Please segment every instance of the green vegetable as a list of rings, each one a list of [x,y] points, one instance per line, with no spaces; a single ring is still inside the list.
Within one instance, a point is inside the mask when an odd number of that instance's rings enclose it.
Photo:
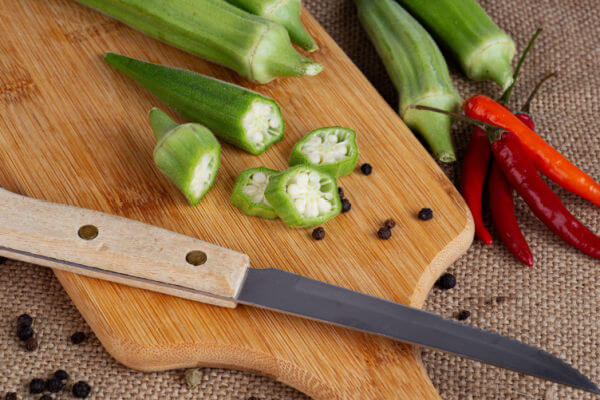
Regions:
[[[289,163],[291,166],[301,164],[308,164],[337,178],[350,174],[353,170],[356,164],[359,154],[356,142],[356,135],[354,131],[350,129],[341,127],[326,127],[311,131],[294,146]]]
[[[493,22],[475,0],[399,0],[402,4],[428,27],[442,46],[446,48],[458,62],[467,76],[472,79],[479,80],[491,79],[505,90],[513,82],[511,63],[516,50],[514,41]]]
[[[209,129],[197,123],[177,124],[159,109],[155,108],[149,112],[149,121],[155,135],[157,142],[153,155],[156,164],[163,174],[179,188],[192,205],[196,205],[213,185],[220,165],[220,145]]]
[[[301,0],[227,0],[228,2],[253,14],[258,15],[283,25],[287,30],[293,42],[306,50],[311,51],[317,50],[318,46],[306,30],[300,20]]]
[[[266,19],[246,12],[222,0],[77,0],[82,4],[92,7],[129,25],[153,37],[211,61],[237,71],[240,75],[263,84],[281,76],[297,76],[314,75],[321,71],[322,66],[299,54],[292,46],[286,29],[282,26]]]
[[[449,111],[456,111],[460,108],[461,100],[450,79],[448,68],[442,54],[432,38],[419,23],[393,0],[355,0],[361,22],[374,45],[399,93],[399,114],[407,125],[426,139],[435,157],[440,161],[447,162],[456,160],[450,134],[451,118],[441,114],[434,114],[409,108],[414,105],[421,105],[439,108]]]
[[[294,227],[310,227],[321,224],[338,215],[341,210],[341,203],[338,193],[337,183],[335,178],[308,165],[298,165],[278,174],[272,176],[265,191],[265,197],[275,210],[278,216],[288,225]]]
[[[203,124],[213,131],[223,140],[253,154],[261,154],[273,144],[283,139],[285,124],[278,105],[274,100],[244,88],[193,72],[145,62],[112,53],[107,53],[105,59],[107,63],[137,81],[166,103],[188,119]]]
[[[231,195],[230,202],[242,212],[247,215],[271,219],[277,218],[276,212],[265,197],[265,190],[272,175],[280,173],[278,171],[263,167],[257,167],[242,171],[236,180],[234,188]]]

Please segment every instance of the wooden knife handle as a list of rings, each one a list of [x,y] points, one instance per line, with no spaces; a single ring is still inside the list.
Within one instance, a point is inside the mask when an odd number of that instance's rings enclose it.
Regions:
[[[129,219],[90,210],[38,200],[15,194],[0,188],[0,255],[10,258],[111,281],[217,305],[231,307],[236,307],[236,298],[244,281],[249,263],[247,255],[177,233]]]

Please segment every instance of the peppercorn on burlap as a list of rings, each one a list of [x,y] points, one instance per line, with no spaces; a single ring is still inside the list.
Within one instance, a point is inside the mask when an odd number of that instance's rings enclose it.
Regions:
[[[471,311],[471,317],[465,322],[502,333],[541,347],[566,360],[595,381],[600,383],[600,264],[564,244],[545,228],[519,200],[517,204],[519,220],[536,258],[534,269],[519,266],[501,245],[487,247],[478,242],[449,270],[457,275],[458,285],[449,291],[432,290],[425,308],[448,317],[462,309]],[[126,369],[108,355],[86,325],[50,271],[39,267],[9,261],[0,268],[0,392],[17,391],[20,398],[29,398],[25,389],[30,378],[46,376],[57,368],[65,368],[74,380],[85,379],[92,385],[92,399],[246,399],[253,396],[263,399],[307,399],[303,394],[270,379],[241,372],[207,368],[199,385],[191,389],[186,386],[182,371],[142,373]],[[496,22],[513,37],[521,49],[538,26],[545,29],[524,69],[520,83],[513,96],[513,105],[519,105],[539,77],[556,70],[560,75],[543,89],[533,107],[536,122],[547,140],[596,179],[600,180],[600,141],[598,116],[600,112],[600,43],[600,6],[596,0],[559,1],[555,0],[506,1],[481,0],[482,4]],[[433,381],[444,399],[593,399],[591,395],[439,352],[424,351],[424,360]],[[306,6],[363,71],[391,104],[397,103],[392,85],[359,24],[351,0],[306,0]],[[41,345],[36,352],[27,353],[20,349],[14,334],[16,315],[29,311],[36,319],[33,325]],[[600,210],[589,203],[553,186],[576,216],[596,232],[600,232]],[[468,82],[452,64],[454,80],[462,96],[480,92],[497,96],[500,90],[492,84]],[[462,158],[470,131],[460,124],[454,131],[458,154]],[[69,343],[68,337],[79,329],[91,334],[85,342],[76,346]],[[460,167],[444,167],[449,176],[456,181]]]

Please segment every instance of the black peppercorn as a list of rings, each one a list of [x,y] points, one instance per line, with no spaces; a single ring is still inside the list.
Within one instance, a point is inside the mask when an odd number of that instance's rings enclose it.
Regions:
[[[507,297],[503,296],[499,296],[496,298],[496,302],[499,304],[500,304],[504,303],[507,299]]]
[[[385,221],[383,226],[386,228],[391,229],[395,227],[396,225],[396,223],[394,219],[390,218]]]
[[[59,379],[55,377],[52,378],[47,380],[46,383],[46,390],[52,393],[57,393],[61,391],[64,387],[64,386],[63,382]]]
[[[31,337],[24,342],[24,347],[26,351],[31,352],[35,351],[38,347],[38,342],[36,338],[35,337]]]
[[[10,392],[5,395],[5,400],[17,400],[17,396],[16,392]]]
[[[345,197],[344,190],[340,187],[338,187],[338,194],[341,200],[343,200]]]
[[[60,369],[60,370],[55,371],[54,376],[57,379],[62,380],[60,381],[67,380],[69,376],[65,370]]]
[[[449,273],[445,273],[437,280],[436,285],[439,289],[446,290],[454,288],[456,284],[456,280],[455,276]]]
[[[379,229],[377,233],[378,238],[383,240],[387,240],[392,237],[391,230],[385,227],[383,227]]]
[[[312,233],[312,236],[314,240],[323,240],[325,236],[325,232],[324,228],[320,227],[318,227],[314,229]]]
[[[25,341],[33,337],[34,333],[32,328],[28,325],[19,325],[17,329],[17,334],[18,338],[22,341]]]
[[[83,342],[86,338],[86,337],[85,333],[79,331],[71,335],[70,340],[72,344],[79,344]]]
[[[22,314],[18,317],[17,322],[18,326],[24,325],[27,326],[31,326],[33,322],[33,318],[29,315],[25,313],[23,314]]]
[[[424,208],[419,211],[418,216],[419,219],[424,221],[431,220],[433,217],[433,211],[429,208]]]
[[[30,381],[29,385],[29,389],[30,393],[34,394],[38,394],[43,392],[45,388],[45,382],[43,379],[35,378]]]
[[[3,257],[0,256],[0,265],[4,264],[7,260],[7,258]]]
[[[85,398],[90,394],[91,388],[87,382],[83,381],[79,381],[73,385],[72,390],[73,395],[78,398]]]
[[[471,314],[470,311],[466,310],[462,310],[456,314],[456,319],[460,321],[466,320],[466,319],[470,317]]]
[[[53,400],[53,399],[50,395],[44,394],[46,395],[42,395],[38,400]]]
[[[247,399],[248,400],[260,400],[260,399],[254,396],[252,396]]]
[[[349,212],[351,208],[351,204],[349,200],[345,198],[343,199],[342,200],[342,207],[341,212],[344,213]]]
[[[365,175],[370,175],[372,172],[372,167],[370,164],[366,163],[363,163],[360,168],[362,173]]]

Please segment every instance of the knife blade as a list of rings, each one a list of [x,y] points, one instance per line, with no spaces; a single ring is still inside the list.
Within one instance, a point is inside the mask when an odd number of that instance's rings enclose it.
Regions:
[[[190,237],[136,221],[96,211],[42,201],[15,194],[0,188],[0,255],[19,260],[216,305],[233,308],[240,304],[264,308],[387,337],[392,339],[449,352],[599,394],[599,388],[585,376],[559,359],[544,351],[501,335],[456,322],[428,312],[277,269],[252,269],[247,255]]]

